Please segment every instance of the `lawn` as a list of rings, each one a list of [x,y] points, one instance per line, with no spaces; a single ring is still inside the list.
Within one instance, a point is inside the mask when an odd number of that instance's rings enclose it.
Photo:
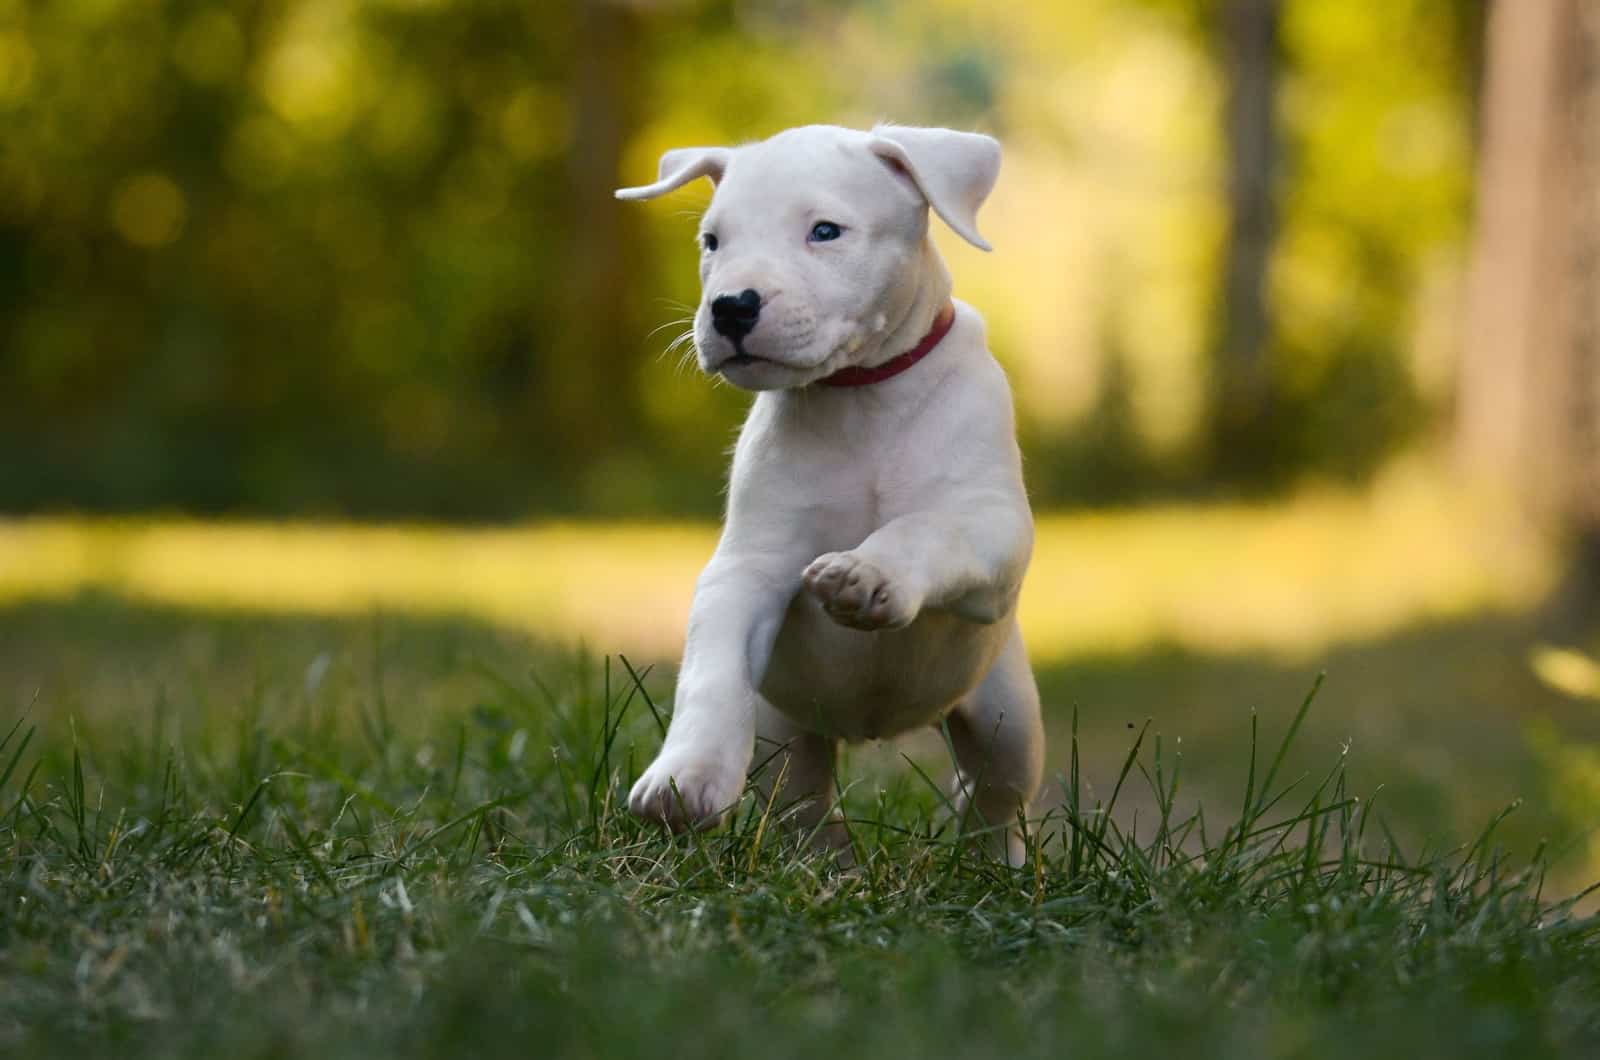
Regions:
[[[1600,923],[1574,913],[1519,818],[1538,831],[1559,821],[1554,802],[1534,798],[1490,831],[1495,796],[1538,774],[1519,719],[1536,710],[1565,725],[1585,716],[1524,675],[1521,625],[1506,616],[1446,622],[1330,650],[1326,683],[1299,722],[1314,668],[1248,653],[1206,655],[1181,646],[1088,655],[1041,672],[1050,699],[1055,777],[1030,867],[1006,871],[970,850],[928,780],[944,771],[936,742],[911,741],[911,765],[882,747],[852,753],[844,778],[858,864],[846,869],[807,851],[750,797],[725,831],[672,840],[636,825],[617,802],[657,742],[672,683],[661,669],[633,681],[623,661],[576,653],[470,617],[286,616],[169,608],[94,593],[0,610],[0,676],[19,724],[0,753],[0,1049],[26,1057],[990,1055],[1590,1056],[1600,1047]],[[1547,697],[1498,714],[1489,708],[1505,692]],[[1432,703],[1452,706],[1466,723],[1439,726]],[[1430,847],[1395,833],[1438,835]]]
[[[1402,481],[1363,497],[1311,494],[1287,506],[1155,510],[1045,517],[1023,616],[1046,704],[1051,763],[1030,866],[1011,872],[973,853],[937,791],[950,766],[937,735],[850,749],[842,773],[855,865],[813,854],[750,796],[724,831],[671,840],[621,813],[620,798],[659,742],[687,594],[713,528],[579,525],[486,530],[51,520],[0,525],[0,832],[0,1050],[17,1056],[970,1055],[1594,1056],[1600,1047],[1600,930],[1584,887],[1600,875],[1600,672],[1578,655],[1545,657],[1528,610],[1546,575],[1542,559],[1435,491]]]

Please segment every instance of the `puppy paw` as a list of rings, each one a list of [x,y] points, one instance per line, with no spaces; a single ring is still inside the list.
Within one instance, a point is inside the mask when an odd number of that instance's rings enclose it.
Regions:
[[[920,605],[905,588],[874,563],[861,558],[853,552],[823,554],[810,564],[803,575],[803,583],[808,591],[819,600],[829,615],[841,625],[862,630],[891,630],[906,627],[916,616]]]
[[[661,823],[676,833],[689,828],[710,828],[719,824],[724,813],[739,799],[744,785],[744,770],[714,755],[687,750],[664,750],[632,787],[628,802],[630,811],[638,817]]]

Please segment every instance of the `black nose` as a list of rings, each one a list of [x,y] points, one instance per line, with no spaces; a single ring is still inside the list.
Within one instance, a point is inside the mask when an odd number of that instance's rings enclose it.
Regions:
[[[760,313],[761,303],[760,293],[753,289],[746,289],[737,295],[722,295],[713,300],[711,307],[713,328],[720,334],[736,341],[750,333],[756,325]]]

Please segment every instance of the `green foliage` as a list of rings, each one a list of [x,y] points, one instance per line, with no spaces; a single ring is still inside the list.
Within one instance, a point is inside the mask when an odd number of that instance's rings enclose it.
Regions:
[[[31,458],[0,464],[0,494],[8,507],[180,505],[189,508],[509,515],[534,505],[559,506],[587,452],[619,444],[596,407],[591,439],[564,433],[556,378],[563,336],[585,325],[568,300],[562,258],[585,242],[571,200],[573,40],[579,28],[570,11],[509,3],[458,5],[199,5],[170,0],[161,4],[11,5],[0,25],[23,64],[10,99],[0,201],[0,260],[8,277],[0,329],[4,445]],[[638,358],[588,348],[591,372],[620,371],[626,392]],[[608,310],[643,336],[639,307],[652,278],[615,286],[641,292]],[[580,174],[604,182],[607,196],[613,173]]]
[[[1149,159],[1126,143],[1196,138],[1204,116],[1176,110],[1124,142],[1151,90],[1121,78],[1157,79],[1188,52],[1209,54],[1216,6],[1173,1],[1145,5],[1182,16],[1172,31],[1131,0],[1013,5],[987,13],[959,3],[795,4],[699,0],[667,5],[509,2],[305,4],[4,0],[0,23],[0,446],[22,457],[0,462],[0,510],[87,508],[503,518],[537,512],[715,512],[723,451],[743,398],[656,362],[684,305],[696,299],[688,227],[676,216],[612,204],[608,190],[647,171],[661,147],[687,140],[741,140],[799,121],[895,119],[988,127],[1043,170],[1011,193],[1046,197],[1070,180],[1130,182],[1157,205],[1150,228],[1116,222],[1099,235],[1021,228],[1018,241],[1163,239],[1188,248],[1156,272],[1131,269],[1109,286],[1076,286],[1061,314],[1103,320],[1106,305],[1168,308],[1119,327],[1141,334],[1140,394],[1181,389],[1201,353],[1169,317],[1213,287],[1215,218],[1196,211],[1181,189],[1216,172],[1142,173]],[[1285,400],[1268,449],[1288,479],[1312,469],[1361,476],[1414,431],[1440,399],[1436,379],[1418,381],[1413,354],[1439,309],[1427,300],[1457,276],[1468,192],[1477,17],[1459,0],[1374,5],[1286,4],[1284,230],[1270,280],[1280,332],[1274,367]],[[1195,487],[1197,426],[1176,444],[1046,416],[1030,437],[1041,461],[1067,469],[1047,477],[1046,503],[1107,494],[1081,466],[1128,467],[1127,494]],[[1028,366],[1080,354],[1059,345],[1061,329],[1019,325],[1005,299],[987,298],[998,346],[1034,403],[1092,410],[1096,395],[1040,394]],[[1008,298],[1059,299],[1060,279],[1013,266]]]
[[[1347,5],[1287,4],[1283,30],[1287,82],[1280,112],[1289,137],[1283,193],[1284,227],[1271,274],[1273,297],[1281,323],[1275,372],[1286,400],[1277,437],[1286,450],[1281,478],[1303,468],[1324,469],[1346,479],[1360,479],[1425,423],[1413,358],[1439,354],[1417,346],[1436,339],[1419,339],[1421,303],[1429,284],[1459,271],[1472,182],[1471,106],[1476,38],[1456,27],[1464,6],[1459,0],[1411,0],[1360,9]]]
[[[191,635],[166,659],[169,628],[124,619],[125,650],[100,652],[103,667],[163,661],[179,679],[148,718],[128,702],[84,704],[83,721],[67,725],[52,694],[0,738],[0,1036],[17,1055],[233,1056],[638,1055],[1140,1055],[1357,1057],[1402,1050],[1417,1057],[1588,1056],[1600,1042],[1600,923],[1542,894],[1542,864],[1514,865],[1495,850],[1495,827],[1455,852],[1408,857],[1387,837],[1380,811],[1350,790],[1342,759],[1297,780],[1290,749],[1312,707],[1238,732],[1234,763],[1242,811],[1229,821],[1178,808],[1188,777],[1172,747],[1144,732],[1130,735],[1112,784],[1094,794],[1076,740],[1068,742],[1062,802],[1042,818],[1028,869],[1001,869],[957,835],[940,797],[911,770],[850,779],[845,799],[858,864],[847,870],[785,835],[770,809],[747,797],[725,831],[669,839],[632,821],[618,803],[660,734],[661,682],[620,662],[546,654],[523,676],[524,646],[458,630],[378,626],[358,668],[325,626],[304,625],[258,640]],[[1133,825],[1118,805],[1137,797],[1150,809]]]

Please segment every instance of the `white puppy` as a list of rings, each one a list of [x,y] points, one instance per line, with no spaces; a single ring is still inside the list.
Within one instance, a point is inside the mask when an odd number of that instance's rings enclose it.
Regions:
[[[969,806],[1013,863],[1024,853],[1016,822],[1039,787],[1044,750],[1037,692],[1015,617],[1016,598],[1032,549],[1032,520],[1024,488],[1008,381],[988,350],[979,314],[951,297],[951,278],[929,235],[928,207],[967,241],[989,250],[974,221],[998,174],[1000,146],[990,137],[946,130],[881,126],[870,132],[811,125],[739,147],[668,150],[655,184],[616,192],[623,199],[651,199],[705,176],[717,185],[700,230],[703,297],[693,325],[700,366],[757,395],[735,449],[724,533],[696,588],[670,729],[660,754],[630,791],[631,810],[674,827],[715,823],[737,799],[754,759],[764,797],[781,778],[778,805],[803,804],[793,817],[804,827],[824,822],[831,804],[836,741],[884,738],[947,718],[959,766],[955,792],[963,816]]]

